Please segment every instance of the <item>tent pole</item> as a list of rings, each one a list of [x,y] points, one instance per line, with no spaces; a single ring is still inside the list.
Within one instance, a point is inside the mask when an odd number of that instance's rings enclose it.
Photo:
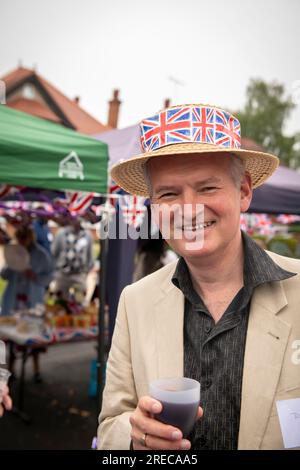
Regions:
[[[99,307],[98,330],[98,349],[97,372],[97,395],[98,405],[97,416],[97,420],[102,407],[102,398],[105,380],[106,363],[105,332],[105,315],[106,293],[106,280],[107,262],[108,244],[109,240],[108,237],[100,237],[100,242],[99,240],[100,248],[99,258],[100,264],[100,271],[98,287],[99,299]]]

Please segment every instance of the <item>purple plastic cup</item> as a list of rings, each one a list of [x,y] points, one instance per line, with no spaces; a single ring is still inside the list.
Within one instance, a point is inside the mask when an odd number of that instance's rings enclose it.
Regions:
[[[162,422],[179,428],[182,432],[184,437],[188,436],[192,430],[197,418],[198,409],[200,402],[200,383],[197,381],[189,378],[181,377],[179,378],[168,378],[155,380],[150,383],[149,392],[151,397],[159,401],[163,407],[162,412],[154,415],[156,419]]]

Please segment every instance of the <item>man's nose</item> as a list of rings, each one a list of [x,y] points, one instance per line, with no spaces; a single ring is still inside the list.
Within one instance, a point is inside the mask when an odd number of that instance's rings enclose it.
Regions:
[[[188,189],[182,192],[181,204],[182,204],[186,216],[193,219],[194,218],[204,209],[204,207],[201,201],[201,198],[199,198],[199,193],[191,188],[188,188]]]
[[[193,206],[193,207],[197,205],[195,204],[200,204],[201,202],[199,198],[199,195],[197,191],[191,188],[188,188],[182,192],[182,200],[181,202],[183,205],[188,204]]]

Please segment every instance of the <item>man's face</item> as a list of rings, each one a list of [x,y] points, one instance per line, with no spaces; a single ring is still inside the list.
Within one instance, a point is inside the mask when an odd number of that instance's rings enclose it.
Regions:
[[[192,207],[192,225],[196,224],[196,205],[204,204],[204,243],[202,248],[197,247],[191,248],[191,237],[185,238],[184,226],[181,239],[174,239],[174,219],[171,214],[170,236],[166,240],[175,251],[186,259],[202,258],[214,254],[222,255],[223,251],[240,236],[240,212],[247,210],[251,202],[252,194],[250,177],[246,175],[239,186],[233,179],[230,169],[230,161],[229,154],[220,153],[218,154],[186,155],[171,156],[154,158],[149,161],[148,166],[152,189],[152,195],[151,202],[160,206],[164,204],[170,206],[175,204],[184,207],[185,203]],[[159,223],[161,229],[162,219]]]

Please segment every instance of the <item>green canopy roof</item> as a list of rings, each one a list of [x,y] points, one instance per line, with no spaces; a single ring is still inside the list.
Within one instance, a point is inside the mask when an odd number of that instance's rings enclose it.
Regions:
[[[107,179],[108,149],[107,144],[56,124],[29,115],[22,112],[13,110],[5,105],[0,105],[0,181],[7,184],[58,190],[72,190],[103,193],[107,193]]]

